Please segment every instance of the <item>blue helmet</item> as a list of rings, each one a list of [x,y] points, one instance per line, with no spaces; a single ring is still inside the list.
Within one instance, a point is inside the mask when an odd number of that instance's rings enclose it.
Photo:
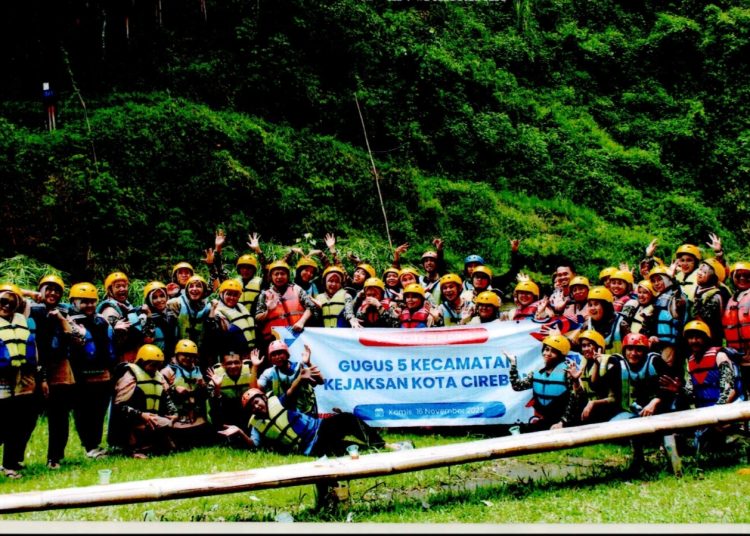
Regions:
[[[481,264],[485,264],[484,260],[481,256],[474,254],[467,256],[464,261],[465,266],[466,264],[475,262]]]

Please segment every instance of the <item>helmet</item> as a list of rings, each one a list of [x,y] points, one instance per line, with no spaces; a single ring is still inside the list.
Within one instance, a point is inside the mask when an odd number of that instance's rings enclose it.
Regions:
[[[652,285],[650,281],[646,279],[642,280],[638,283],[637,287],[642,287],[649,291],[650,294],[654,295],[654,290]]]
[[[87,282],[83,282],[72,285],[69,295],[70,299],[93,299],[98,301],[99,298],[97,288],[92,284]]]
[[[203,297],[207,296],[209,293],[208,285],[204,278],[199,275],[195,274],[189,278],[186,283],[186,288],[190,286],[192,283],[199,282],[203,286],[204,290]]]
[[[108,290],[113,283],[119,280],[123,280],[127,283],[129,283],[129,280],[126,274],[122,272],[114,272],[109,274],[105,280],[104,285],[105,290]]]
[[[600,281],[601,281],[612,276],[612,274],[613,274],[619,270],[615,267],[608,267],[600,271],[599,276]]]
[[[136,355],[135,363],[146,361],[155,361],[164,362],[164,355],[162,351],[158,346],[151,344],[143,344],[139,349]]]
[[[576,340],[580,342],[583,339],[587,339],[591,341],[600,348],[603,349],[606,347],[605,339],[600,333],[594,330],[584,330],[579,333]]]
[[[420,274],[419,274],[418,270],[410,266],[408,266],[399,270],[399,278],[400,280],[403,274],[409,273],[413,274],[416,278],[418,278]]]
[[[380,278],[374,277],[367,279],[364,284],[364,288],[373,287],[381,289],[383,291],[385,291],[385,284]]]
[[[673,278],[669,271],[668,267],[661,265],[655,265],[651,270],[648,275],[649,280],[655,275],[665,275],[671,279]]]
[[[622,347],[624,348],[630,346],[641,346],[647,348],[650,346],[648,338],[644,334],[640,333],[628,333],[624,338],[622,342]]]
[[[464,263],[465,265],[471,263],[478,263],[481,265],[485,264],[484,263],[484,259],[480,256],[475,254],[471,254],[465,258]]]
[[[488,267],[485,265],[480,265],[475,268],[472,274],[472,278],[473,277],[478,274],[483,274],[487,276],[488,278],[492,279],[493,275],[492,270]]]
[[[543,344],[551,347],[559,351],[563,355],[567,355],[570,350],[570,343],[568,339],[562,335],[551,335],[542,340]]]
[[[221,284],[218,290],[219,294],[221,294],[227,290],[236,291],[241,293],[243,290],[243,286],[238,280],[234,279],[225,279]]]
[[[376,277],[377,274],[375,269],[370,265],[365,263],[361,263],[356,267],[355,271],[357,269],[363,269],[368,275],[368,277]]]
[[[634,278],[632,272],[625,270],[617,270],[611,274],[610,279],[614,279],[623,280],[632,285],[634,284]]]
[[[0,284],[0,292],[10,292],[15,294],[20,302],[23,298],[22,290],[16,285],[12,283],[7,282]]]
[[[340,275],[342,282],[345,277],[345,271],[340,266],[336,265],[332,265],[325,268],[323,272],[323,280],[327,280],[329,274],[335,273]]]
[[[440,279],[439,282],[440,287],[448,283],[455,283],[460,287],[462,284],[462,280],[458,275],[453,273],[443,275]]]
[[[172,273],[172,277],[174,277],[177,271],[184,268],[190,270],[191,274],[191,275],[195,273],[195,271],[193,267],[190,263],[186,262],[179,262],[173,266]]]
[[[387,268],[386,268],[383,273],[383,279],[385,279],[386,274],[390,273],[394,273],[398,276],[400,270],[392,266],[391,266]]]
[[[438,254],[434,251],[430,250],[427,251],[422,254],[421,259],[423,261],[427,258],[437,259],[438,258]]]
[[[576,276],[571,279],[569,283],[569,287],[571,288],[576,285],[581,285],[586,287],[590,289],[591,287],[589,280],[586,277],[582,276]]]
[[[48,284],[54,284],[60,287],[62,293],[64,292],[65,286],[63,280],[59,276],[52,274],[43,277],[40,281],[38,287],[39,291],[43,285]]]
[[[196,343],[189,339],[180,339],[176,344],[174,351],[175,355],[179,353],[186,354],[198,355],[198,347]]]
[[[744,261],[740,261],[733,263],[730,268],[730,274],[734,274],[735,271],[739,270],[750,271],[750,262]]]
[[[269,356],[273,353],[279,351],[285,351],[289,356],[289,349],[287,344],[282,340],[276,339],[271,342],[268,347],[267,353]]]
[[[683,335],[687,336],[688,331],[698,331],[704,333],[709,339],[711,336],[711,331],[709,327],[705,322],[698,320],[693,320],[686,324],[683,330]]]
[[[699,262],[702,258],[700,250],[697,246],[690,244],[682,244],[676,251],[675,256],[678,256],[682,254],[689,254],[695,257]]]
[[[406,295],[408,293],[414,293],[419,294],[423,298],[425,297],[425,293],[424,289],[420,284],[416,283],[411,283],[406,286],[403,290],[403,295]]]
[[[703,259],[702,263],[707,265],[713,270],[716,275],[718,279],[719,283],[723,283],[726,278],[726,270],[724,266],[717,259],[712,257],[712,258]]]
[[[278,260],[273,262],[268,265],[267,270],[269,274],[276,269],[282,269],[286,270],[288,274],[292,273],[288,264],[282,260]]]
[[[537,284],[532,281],[528,280],[526,281],[522,281],[517,284],[514,290],[514,293],[520,291],[529,292],[533,294],[536,299],[538,299],[540,294],[540,290]]]
[[[495,308],[499,308],[501,304],[499,296],[495,292],[489,291],[482,291],[474,300],[475,304],[479,305],[481,304],[494,306]]]
[[[251,388],[243,393],[241,401],[243,408],[246,408],[250,401],[257,396],[265,396],[262,390],[255,388]]]
[[[166,288],[167,288],[165,284],[159,281],[152,281],[144,286],[143,291],[143,297],[144,303],[153,290],[154,291],[160,289],[164,289],[166,293]]]
[[[613,303],[614,298],[610,290],[603,286],[597,286],[590,289],[588,295],[588,301],[593,299],[605,301],[609,303]]]
[[[303,267],[309,266],[317,270],[319,267],[317,263],[314,258],[304,256],[299,259],[296,265],[296,269],[298,270]]]
[[[236,267],[238,268],[243,265],[247,265],[252,266],[257,270],[259,266],[257,259],[254,255],[246,254],[239,257],[236,262]]]

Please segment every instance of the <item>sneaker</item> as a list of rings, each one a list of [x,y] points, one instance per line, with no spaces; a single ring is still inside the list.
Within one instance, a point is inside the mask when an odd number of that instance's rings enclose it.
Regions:
[[[14,470],[10,469],[4,469],[3,471],[5,476],[8,478],[13,479],[17,479],[22,478],[22,474]]]
[[[50,460],[50,461],[47,462],[47,467],[50,469],[54,470],[58,470],[62,467],[61,466],[59,462]]]
[[[97,447],[86,452],[86,456],[93,459],[97,459],[101,458],[106,457],[107,453],[106,450],[101,448]]]

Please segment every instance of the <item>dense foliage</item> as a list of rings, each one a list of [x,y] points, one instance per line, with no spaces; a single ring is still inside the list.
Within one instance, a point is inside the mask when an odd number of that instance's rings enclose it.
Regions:
[[[509,237],[520,237],[528,271],[543,280],[561,257],[571,258],[585,275],[594,276],[607,264],[637,260],[652,237],[660,238],[659,256],[670,258],[675,247],[686,240],[702,246],[712,231],[722,236],[731,261],[749,253],[750,112],[750,2],[518,0],[478,2],[245,1],[147,0],[42,2],[33,0],[6,6],[5,21],[13,27],[2,60],[7,82],[0,88],[0,172],[5,239],[0,243],[0,255],[29,254],[80,278],[98,278],[115,267],[146,277],[165,277],[173,261],[200,259],[221,225],[229,235],[228,259],[245,250],[246,234],[257,231],[272,254],[308,233],[317,238],[334,231],[343,251],[353,250],[383,268],[391,256],[382,212],[355,100],[359,102],[377,167],[393,244],[409,241],[414,247],[405,258],[414,262],[433,236],[445,237],[449,265],[459,271],[463,255],[478,251],[498,270],[507,266]],[[48,133],[40,97],[43,80],[56,89],[58,129]]]

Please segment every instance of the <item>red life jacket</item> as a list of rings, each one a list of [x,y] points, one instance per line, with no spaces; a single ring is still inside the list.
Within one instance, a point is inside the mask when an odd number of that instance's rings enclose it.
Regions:
[[[530,318],[535,316],[537,308],[539,301],[535,301],[530,304],[524,307],[516,307],[513,313],[512,320],[521,320],[526,318]]]
[[[305,311],[305,308],[299,300],[297,284],[289,284],[281,297],[278,304],[275,308],[269,310],[263,325],[262,333],[266,340],[273,339],[272,328],[276,326],[289,327],[293,325],[301,318]]]
[[[406,308],[403,309],[399,316],[400,328],[423,328],[427,327],[427,319],[429,315],[426,309],[423,307],[413,313]]]
[[[750,290],[746,290],[737,295],[731,297],[728,302],[722,318],[722,323],[724,327],[724,333],[728,347],[739,350],[750,351]]]
[[[720,373],[717,364],[717,353],[722,349],[719,347],[711,347],[701,356],[697,358],[696,354],[691,355],[688,361],[688,371],[692,379],[695,398],[697,407],[703,407],[715,404],[721,394],[719,385]]]
[[[634,295],[627,293],[620,297],[615,299],[613,303],[614,311],[618,313],[621,312],[624,306]]]

